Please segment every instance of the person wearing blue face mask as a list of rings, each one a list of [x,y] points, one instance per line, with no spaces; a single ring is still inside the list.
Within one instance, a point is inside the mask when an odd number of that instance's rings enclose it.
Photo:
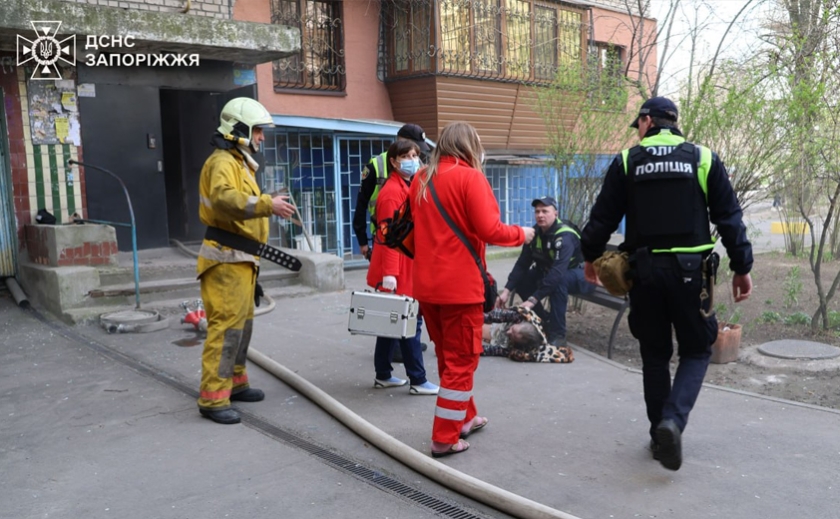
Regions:
[[[437,395],[439,387],[427,380],[423,360],[421,341],[422,316],[418,316],[416,335],[405,339],[377,338],[374,356],[375,377],[374,388],[380,389],[403,386],[410,382],[409,393],[413,395]],[[421,166],[419,157],[420,149],[415,142],[408,140],[398,140],[389,147],[387,155],[388,178],[380,190],[376,204],[376,215],[392,215],[408,199],[410,182]],[[413,260],[394,249],[382,246],[373,247],[371,261],[367,276],[367,284],[376,289],[413,297]],[[391,361],[395,343],[399,343],[399,347],[409,381],[392,375]],[[376,241],[380,242],[384,240],[382,230],[377,229]]]

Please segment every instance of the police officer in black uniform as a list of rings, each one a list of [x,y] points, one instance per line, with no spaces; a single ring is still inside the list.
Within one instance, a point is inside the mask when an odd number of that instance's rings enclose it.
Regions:
[[[524,246],[497,301],[497,306],[503,306],[513,290],[524,300],[521,306],[534,309],[544,322],[546,338],[549,344],[556,346],[566,346],[566,311],[569,294],[591,293],[596,287],[584,279],[583,260],[578,231],[569,223],[558,218],[558,204],[554,198],[545,197],[532,200],[536,219],[536,238]],[[545,297],[549,298],[550,308],[547,313],[540,303]]]
[[[370,232],[375,236],[375,206],[379,190],[388,177],[387,168],[387,148],[382,154],[372,157],[362,171],[360,189],[358,193],[355,210],[352,222],[352,226],[362,253],[366,259],[370,260],[371,249],[369,243],[367,217],[369,211],[371,215]],[[415,124],[404,124],[397,133],[397,139],[412,140],[418,145],[423,155],[427,154],[431,148],[425,141],[425,134],[422,128]]]
[[[718,330],[717,322],[710,309],[708,296],[717,256],[711,252],[714,246],[709,221],[716,226],[730,260],[729,266],[733,271],[732,290],[736,302],[748,299],[752,288],[750,273],[753,262],[752,248],[742,221],[742,213],[723,164],[717,155],[707,148],[687,142],[677,128],[678,111],[673,102],[662,96],[645,101],[631,127],[638,129],[641,144],[618,154],[612,162],[581,238],[587,281],[596,282],[596,273],[592,263],[604,252],[607,241],[626,215],[626,236],[619,249],[630,254],[633,286],[629,293],[631,310],[628,319],[631,332],[639,341],[643,365],[643,381],[653,456],[667,469],[679,470],[682,460],[681,437],[702,385]],[[673,351],[672,326],[676,333],[679,361],[672,385],[669,366]]]

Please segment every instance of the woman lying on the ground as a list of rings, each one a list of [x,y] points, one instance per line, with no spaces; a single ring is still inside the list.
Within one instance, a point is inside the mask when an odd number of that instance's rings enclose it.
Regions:
[[[575,359],[572,350],[566,346],[556,346],[548,344],[542,329],[540,319],[531,309],[517,307],[512,309],[496,309],[484,314],[483,338],[483,356],[505,356],[512,360],[520,362],[536,362],[569,363]]]

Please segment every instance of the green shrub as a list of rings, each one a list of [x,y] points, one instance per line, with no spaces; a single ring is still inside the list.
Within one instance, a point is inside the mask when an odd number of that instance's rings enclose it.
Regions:
[[[799,279],[800,273],[799,266],[793,266],[789,272],[784,282],[784,287],[786,292],[784,304],[786,308],[790,308],[798,303],[798,299],[803,287],[803,282]]]
[[[772,311],[764,311],[759,318],[760,321],[766,323],[774,323],[782,321],[782,317],[778,312]]]
[[[828,317],[828,327],[833,329],[834,328],[840,328],[840,311],[833,310],[829,310],[827,315]]]
[[[811,317],[803,312],[796,312],[789,315],[784,318],[784,324],[789,325],[809,325],[811,321]]]

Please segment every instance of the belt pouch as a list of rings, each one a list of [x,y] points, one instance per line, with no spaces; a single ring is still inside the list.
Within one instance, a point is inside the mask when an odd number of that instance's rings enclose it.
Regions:
[[[698,253],[677,253],[675,256],[676,260],[684,274],[691,274],[697,271],[701,265],[702,261],[702,255]]]

